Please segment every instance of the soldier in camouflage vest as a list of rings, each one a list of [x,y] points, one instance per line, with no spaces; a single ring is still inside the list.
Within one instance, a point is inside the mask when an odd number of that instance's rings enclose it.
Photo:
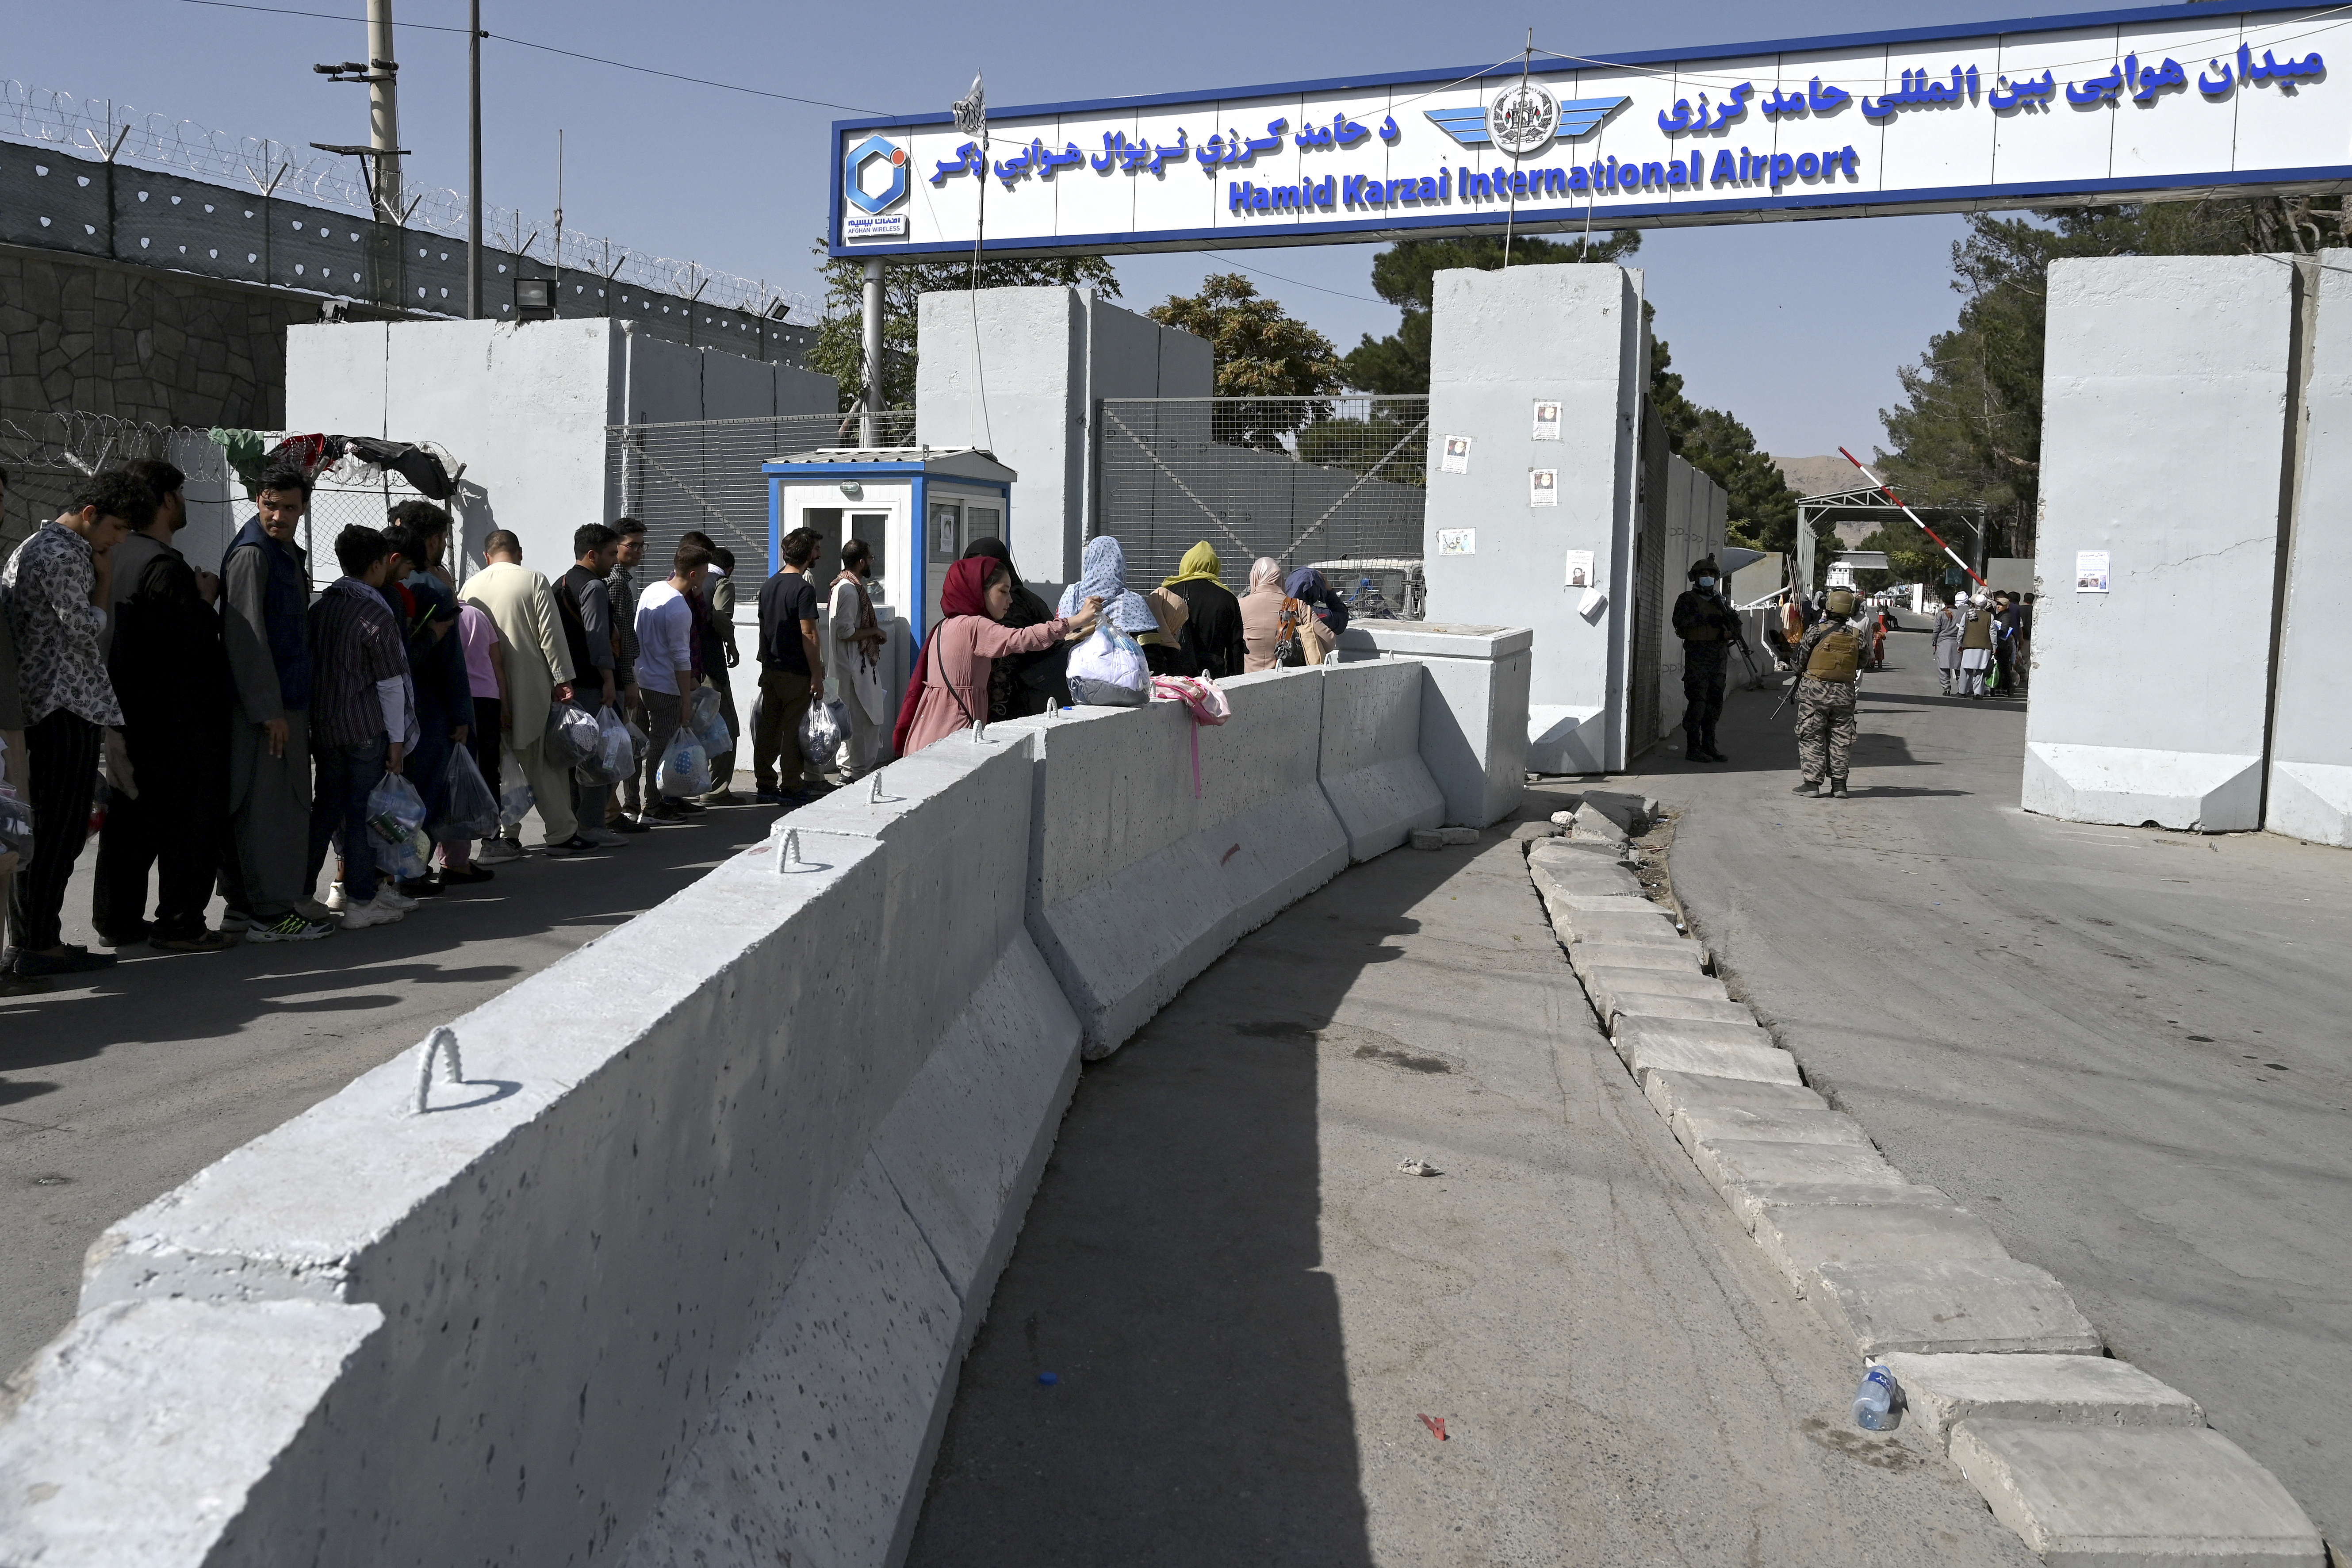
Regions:
[[[1794,652],[1793,666],[1800,673],[1795,695],[1799,711],[1798,736],[1801,780],[1791,793],[1810,796],[1821,795],[1825,780],[1830,796],[1846,798],[1849,752],[1856,732],[1856,690],[1864,639],[1849,623],[1856,604],[1853,592],[1838,588],[1828,595],[1824,616],[1807,632]]]

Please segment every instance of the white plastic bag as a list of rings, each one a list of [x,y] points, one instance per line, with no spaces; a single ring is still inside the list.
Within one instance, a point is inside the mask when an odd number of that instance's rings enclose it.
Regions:
[[[682,730],[674,736],[664,752],[657,776],[658,791],[664,797],[689,798],[709,793],[712,787],[709,753],[692,735]]]
[[[501,803],[491,793],[468,748],[462,745],[454,747],[445,773],[443,816],[427,829],[431,837],[443,841],[492,837],[501,825]]]
[[[593,787],[610,785],[629,775],[635,765],[635,752],[627,728],[613,706],[602,707],[597,716],[599,733],[595,751],[574,768],[575,776],[583,785]]]
[[[820,697],[810,703],[800,727],[799,742],[803,758],[821,766],[830,765],[835,752],[845,739],[848,731],[847,715],[844,704],[838,700],[826,700]]]
[[[518,826],[530,812],[535,803],[533,792],[512,750],[503,752],[501,770],[503,785],[500,796],[499,821],[504,827]]]
[[[1066,679],[1072,699],[1076,704],[1095,706],[1141,706],[1150,696],[1150,675],[1143,649],[1131,637],[1105,622],[1069,656]]]
[[[720,694],[713,686],[698,686],[692,692],[688,727],[709,757],[716,757],[735,750],[735,743],[727,728]]]
[[[367,807],[367,820],[375,865],[384,873],[399,879],[415,879],[428,875],[432,843],[423,829],[427,811],[421,796],[403,775],[387,771],[371,792]]]
[[[552,703],[542,742],[542,758],[552,766],[562,768],[573,767],[594,753],[600,734],[596,718],[571,703]]]

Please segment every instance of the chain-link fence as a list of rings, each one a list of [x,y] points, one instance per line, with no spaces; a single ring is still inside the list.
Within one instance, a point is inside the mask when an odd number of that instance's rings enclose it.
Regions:
[[[1270,555],[1288,568],[1313,563],[1352,590],[1367,576],[1392,606],[1412,601],[1411,569],[1422,555],[1428,437],[1427,396],[1343,395],[1328,398],[1105,399],[1097,408],[1095,532],[1117,535],[1126,549],[1131,584],[1154,581],[1176,572],[1184,551],[1205,539],[1237,573],[1226,576],[1236,586],[1255,558]]]
[[[4,510],[0,509],[0,558],[42,524],[63,512],[80,480],[107,468],[143,458],[163,458],[184,472],[189,523],[173,542],[194,566],[217,571],[230,542],[254,510],[224,451],[203,428],[161,426],[88,414],[57,413],[24,421],[0,418],[0,467],[8,472]],[[391,506],[422,496],[396,474],[347,458],[319,474],[302,536],[314,592],[338,576],[332,540],[348,524],[383,527]],[[264,432],[265,445],[275,445],[281,433]]]
[[[607,427],[607,479],[620,511],[646,525],[646,561],[658,563],[669,562],[683,533],[698,530],[737,556],[739,570],[764,578],[768,570],[769,487],[761,465],[780,457],[829,447],[858,447],[866,416],[852,415],[792,416],[721,420],[614,425]],[[915,410],[887,410],[874,416],[876,446],[905,446],[915,438]]]

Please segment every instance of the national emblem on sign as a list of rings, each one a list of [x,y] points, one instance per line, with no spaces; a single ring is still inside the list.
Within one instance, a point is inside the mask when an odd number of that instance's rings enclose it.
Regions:
[[[1557,99],[1542,86],[1531,82],[1513,85],[1494,101],[1489,117],[1489,132],[1495,143],[1507,153],[1524,154],[1538,151],[1551,142],[1559,123],[1559,109]]]

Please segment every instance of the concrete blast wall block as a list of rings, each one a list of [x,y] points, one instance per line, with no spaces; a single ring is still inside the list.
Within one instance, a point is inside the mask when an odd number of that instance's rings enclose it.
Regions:
[[[1846,1333],[1858,1353],[1867,1358],[1895,1352],[2099,1354],[2104,1347],[2096,1331],[2076,1309],[2062,1284],[2045,1271],[2013,1259],[1822,1264],[1816,1269],[1822,1289],[1814,1299],[1832,1325]]]
[[[679,1462],[868,1152],[868,1138],[923,1059],[889,1043],[845,1051],[842,1042],[870,1039],[889,858],[873,840],[803,833],[802,854],[824,868],[780,877],[767,854],[749,853],[455,1023],[470,1081],[436,1089],[436,1110],[415,1116],[415,1058],[389,1062],[109,1229],[87,1264],[83,1311],[126,1300],[292,1299],[374,1304],[386,1322],[342,1376],[336,1398],[362,1417],[283,1460],[255,1538],[304,1543],[305,1562],[533,1561],[549,1544],[626,1536]],[[383,1477],[432,1506],[386,1510]]]
[[[290,1450],[317,1457],[335,1428],[368,1420],[365,1405],[332,1397],[384,1322],[378,1308],[299,1300],[233,1305],[162,1300],[112,1304],[81,1315],[0,1387],[0,1562],[60,1568],[176,1568],[216,1562],[268,1563],[299,1552],[272,1534],[273,1493],[320,1485],[320,1477],[279,1472]]]
[[[1347,833],[1350,862],[1361,862],[1403,844],[1414,827],[1437,827],[1446,821],[1445,798],[1420,753],[1421,713],[1428,677],[1425,665],[1412,661],[1367,660],[1323,669],[1323,709],[1319,775],[1324,792]]]
[[[2075,821],[2139,826],[2149,822],[2178,830],[2215,832],[2250,829],[2259,824],[2263,763],[2259,754],[2229,754],[2028,742],[2021,803],[2026,810]]]
[[[1342,665],[1388,656],[1422,662],[1429,677],[1421,701],[1419,752],[1444,798],[1447,825],[1486,826],[1512,814],[1523,796],[1528,759],[1527,731],[1534,633],[1522,627],[1402,622],[1359,622],[1340,635],[1339,648]]]
[[[2022,802],[2028,809],[2079,819],[2234,831],[2259,826],[2282,490],[2291,448],[2287,413],[2294,375],[2294,269],[2277,258],[2169,257],[2059,260],[2050,268],[2039,558],[2043,563]],[[2111,592],[2078,592],[2075,566],[2080,552],[2108,552]],[[2180,657],[2179,638],[2190,625],[2206,630],[2194,658]]]
[[[2340,647],[2339,587],[2352,574],[2352,532],[2339,499],[2352,491],[2352,249],[2324,250],[2317,268],[2303,277],[2311,310],[2302,469],[2280,630],[2266,828],[2305,839],[2340,847],[2352,846],[2352,728],[2342,721],[2352,694]]]
[[[1225,725],[1196,730],[1182,705],[1159,701],[1136,709],[1080,709],[1072,717],[1024,720],[1001,728],[1034,733],[1041,749],[1032,820],[1029,930],[1081,1021],[1088,1059],[1108,1055],[1232,943],[1346,868],[1349,838],[1316,778],[1323,672],[1318,669],[1250,674],[1223,685],[1234,712]],[[1200,795],[1195,798],[1190,747],[1199,747]]]
[[[773,1562],[878,1566],[902,1558],[952,1398],[960,1360],[977,1330],[1037,1183],[1078,1072],[1078,1024],[1025,933],[1020,933],[877,1133],[866,1170],[838,1202],[827,1228],[625,1557],[631,1568],[716,1562]]]
[[[1487,617],[1532,629],[1536,643],[1520,754],[1541,772],[1591,772],[1622,766],[1638,421],[1648,373],[1641,274],[1610,264],[1440,272],[1433,280],[1429,416],[1432,441],[1423,549],[1433,620]],[[1444,472],[1436,459],[1447,437],[1473,437],[1465,472]],[[1559,440],[1535,440],[1530,411],[1536,402],[1558,403]],[[1565,574],[1569,552],[1591,552],[1594,578],[1571,587]],[[1440,549],[1442,531],[1474,530],[1475,554]],[[1549,505],[1531,506],[1537,469],[1550,472]],[[1589,619],[1580,610],[1594,587],[1610,602]]]
[[[709,1422],[698,1424],[695,1446],[623,1560],[628,1568],[723,1563],[793,1563],[841,1568],[890,1562],[910,1493],[919,1495],[924,1435],[950,1397],[962,1308],[877,1157],[868,1155],[833,1212],[830,1222]]]
[[[2223,1435],[2207,1428],[2071,1426],[1983,1418],[1961,1421],[1949,1435],[1949,1457],[1985,1498],[1995,1516],[2053,1568],[2138,1568],[2177,1564],[2186,1568],[2324,1568],[2326,1552],[2317,1530],[2277,1479]]]

